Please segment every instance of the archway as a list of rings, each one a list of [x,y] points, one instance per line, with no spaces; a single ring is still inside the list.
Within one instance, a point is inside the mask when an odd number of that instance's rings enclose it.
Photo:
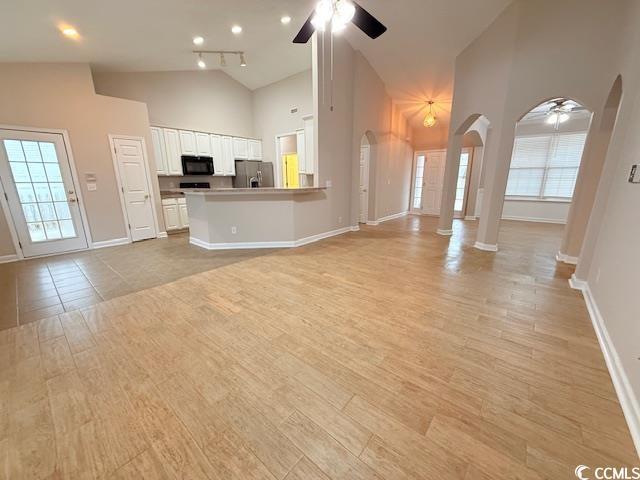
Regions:
[[[518,232],[523,229],[531,229],[531,235],[540,235],[539,241],[554,242],[559,246],[559,237],[562,233],[562,226],[547,226],[541,234],[542,227],[532,227],[530,223],[565,224],[568,218],[580,171],[584,164],[583,159],[591,124],[592,112],[579,102],[568,97],[556,97],[544,101],[534,107],[522,116],[516,124],[513,145],[507,173],[506,185],[503,190],[501,214],[498,218],[498,226],[504,226],[503,220],[522,222],[531,222],[526,224],[510,224],[510,229]]]
[[[358,193],[356,218],[358,223],[366,223],[375,221],[377,217],[376,206],[376,172],[377,142],[375,134],[369,130],[360,137],[360,141],[358,155],[358,174],[354,176],[354,182]]]
[[[454,131],[450,134],[447,152],[440,209],[440,215],[437,233],[441,235],[452,235],[453,218],[456,214],[456,203],[461,206],[458,211],[465,210],[469,211],[464,199],[466,192],[472,192],[471,184],[466,188],[458,188],[459,181],[466,181],[466,179],[460,180],[461,168],[461,162],[466,134],[469,133],[468,140],[478,137],[483,149],[486,144],[488,131],[490,124],[489,120],[482,114],[476,113],[471,115]],[[477,193],[479,183],[476,183],[474,190],[474,218],[477,202]],[[477,181],[479,182],[482,175],[482,167],[479,168]],[[470,132],[475,132],[477,136]]]
[[[618,75],[607,97],[602,115],[594,123],[594,134],[592,151],[584,170],[579,176],[597,175],[599,181],[576,189],[576,197],[570,213],[569,220],[561,248],[561,252],[574,253],[581,241],[578,265],[576,269],[575,276],[580,279],[587,279],[590,269],[606,207],[606,200],[609,196],[616,164],[606,161],[609,147],[615,128],[623,93],[623,84],[622,77]],[[588,219],[584,221],[584,215],[588,211]],[[593,191],[589,187],[595,187]]]

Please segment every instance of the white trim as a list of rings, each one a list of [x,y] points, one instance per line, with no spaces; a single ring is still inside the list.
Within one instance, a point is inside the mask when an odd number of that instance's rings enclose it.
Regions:
[[[158,233],[157,238],[166,238],[168,237],[168,233],[165,231],[161,231],[163,232]]]
[[[125,237],[103,241],[94,242],[91,249],[97,249],[127,244],[132,243],[130,237]]]
[[[573,282],[572,287],[581,290],[601,349],[610,375],[638,454],[640,455],[640,406],[621,362],[619,356],[608,332],[606,325],[587,282],[575,279],[572,275]]]
[[[379,225],[379,221],[375,220],[376,221],[368,221],[367,220],[366,225],[372,226],[376,226]]]
[[[465,221],[474,221],[478,218],[474,215],[466,215],[464,218]]]
[[[20,260],[19,256],[16,254],[10,254],[12,255],[8,255],[0,256],[0,264],[4,263],[8,263]]]
[[[570,287],[575,290],[582,290],[586,287],[587,283],[585,280],[581,280],[576,277],[575,273],[573,273],[568,282],[569,282]]]
[[[40,128],[0,124],[0,130],[13,130],[21,132],[41,133],[50,134],[57,134],[63,136],[63,144],[69,162],[71,175],[80,215],[87,248],[80,249],[83,250],[90,250],[93,242],[87,214],[84,206],[85,204],[74,158],[69,135],[67,130],[63,129]],[[2,198],[0,201],[10,232],[14,245],[14,249],[19,260],[26,259],[19,245],[19,239],[8,204],[4,196],[4,190],[0,181],[0,191]],[[46,256],[68,253],[70,252],[56,252],[58,253],[43,255]],[[36,258],[41,256],[35,256],[27,258]]]
[[[476,241],[474,245],[474,248],[484,251],[493,252],[497,252],[498,248],[497,244],[487,244],[482,242]]]
[[[376,221],[378,224],[384,222],[406,216],[409,212],[408,211],[405,211],[401,212],[385,216],[378,219]]]
[[[108,134],[109,144],[117,184],[117,188],[121,206],[126,233],[130,241],[133,242],[131,231],[127,226],[129,224],[128,215],[124,198],[123,189],[114,141],[118,139],[137,141],[141,142],[145,170],[147,175],[147,184],[149,192],[155,231],[155,238],[158,238],[159,232],[158,216],[155,204],[155,195],[151,180],[151,171],[144,137],[140,136],[132,136]]]
[[[353,226],[343,228],[306,237],[293,241],[252,242],[222,243],[209,243],[191,236],[189,240],[191,244],[195,245],[208,250],[252,249],[275,248],[294,248],[316,242],[323,239],[353,231]]]
[[[560,220],[544,218],[534,217],[507,216],[502,216],[502,220],[520,221],[529,222],[539,223],[562,224],[566,224],[566,220]]]
[[[360,231],[360,226],[358,225],[354,225],[350,227],[350,229],[353,233],[354,232]]]
[[[439,235],[446,236],[450,236],[453,234],[453,230],[451,229],[442,229],[438,228],[435,232]]]
[[[578,261],[578,257],[569,256],[559,251],[556,255],[556,260],[563,263],[573,265],[577,265]]]

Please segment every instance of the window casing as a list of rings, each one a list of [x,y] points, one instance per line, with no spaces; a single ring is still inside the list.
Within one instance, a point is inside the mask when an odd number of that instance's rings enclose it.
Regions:
[[[518,136],[515,140],[506,191],[506,197],[521,197],[531,199],[561,199],[570,200],[573,194],[586,138],[588,132],[573,132],[569,133],[556,133],[536,135]]]

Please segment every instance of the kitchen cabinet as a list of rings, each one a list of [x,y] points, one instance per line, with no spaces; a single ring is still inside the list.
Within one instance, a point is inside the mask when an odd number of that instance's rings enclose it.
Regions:
[[[151,136],[157,175],[168,175],[167,157],[162,129],[157,127],[151,127]]]
[[[180,132],[179,130],[180,150],[182,155],[197,155],[196,141],[196,137],[195,132],[191,131],[187,131],[181,130]]]
[[[168,175],[183,175],[180,148],[179,135],[177,130],[165,128],[163,129],[163,133],[165,144],[165,150],[166,154]]]
[[[296,131],[296,148],[298,160],[298,169],[299,173],[306,174],[307,172],[305,144],[305,133],[303,129],[301,129]]]
[[[213,134],[208,137],[210,138],[211,154],[213,158],[214,168],[214,175],[224,175],[225,167],[222,144],[222,137],[219,135],[215,135]]]
[[[205,133],[197,132],[195,134],[195,139],[196,149],[197,155],[202,156],[211,156],[211,150],[210,135]]]
[[[246,138],[233,137],[233,153],[234,159],[241,159],[245,160],[249,158],[248,141]]]
[[[188,228],[188,215],[186,202],[186,198],[162,198],[162,204],[163,214],[165,222],[165,227],[167,231],[177,230],[181,229]]]
[[[235,175],[235,161],[234,148],[234,138],[226,136],[222,137],[222,145],[223,165],[224,163],[223,172],[224,175]]]
[[[315,174],[315,158],[314,135],[314,127],[313,116],[303,117],[304,131],[304,140],[305,172],[307,174]]]
[[[250,139],[248,141],[248,160],[262,160],[262,143],[260,140]]]

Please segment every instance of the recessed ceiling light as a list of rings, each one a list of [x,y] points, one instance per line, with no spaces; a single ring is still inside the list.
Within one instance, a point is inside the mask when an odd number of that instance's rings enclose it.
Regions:
[[[198,46],[203,44],[204,42],[204,38],[201,36],[197,36],[193,38],[193,44]]]
[[[280,20],[282,24],[286,25],[290,23],[291,21],[291,17],[289,16],[282,16]]]
[[[73,39],[77,39],[79,38],[79,34],[77,30],[73,27],[69,26],[63,26],[59,28],[61,32],[65,37]]]
[[[231,29],[232,33],[236,34],[240,34],[242,31],[242,27],[238,25],[233,25]]]

